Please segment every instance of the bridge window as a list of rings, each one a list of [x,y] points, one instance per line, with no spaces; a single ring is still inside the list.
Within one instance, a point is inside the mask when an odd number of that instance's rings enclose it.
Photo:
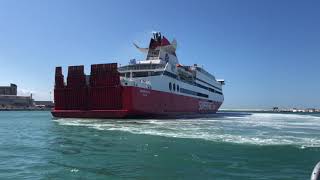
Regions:
[[[148,76],[148,72],[133,72],[132,75],[132,77],[147,77]]]
[[[149,49],[147,57],[147,60],[159,59],[158,58],[160,54],[160,51],[159,50],[155,50]]]

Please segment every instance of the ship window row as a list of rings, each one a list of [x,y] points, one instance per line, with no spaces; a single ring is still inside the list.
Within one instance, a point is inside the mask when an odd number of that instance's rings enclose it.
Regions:
[[[156,69],[163,69],[165,68],[165,64],[132,64],[134,65],[130,65],[119,67],[118,70],[121,71],[136,70],[141,70]]]
[[[207,87],[197,83],[191,83],[186,81],[182,81],[191,85],[194,85],[201,88],[217,94],[223,95],[223,93],[212,88]],[[177,79],[177,75],[174,74],[170,72],[166,71],[164,71],[163,75],[165,75],[175,79]],[[202,80],[198,79],[196,79],[207,84],[211,86],[220,90],[222,89],[217,87],[216,87]]]
[[[166,71],[162,72],[164,71],[142,71],[140,72],[132,72],[132,76],[133,78],[142,77],[154,76],[163,75],[161,74],[168,76],[172,78],[177,79],[177,75],[174,74],[170,72]],[[185,82],[191,85],[196,85],[196,86],[214,93],[222,95],[223,93],[212,88],[201,85],[202,84],[195,83],[191,84],[193,83]],[[169,83],[169,86],[170,92],[173,88],[173,91],[176,91],[176,85],[174,84]],[[130,77],[130,72],[125,72],[127,73],[120,73],[120,76],[125,77]],[[211,86],[211,84],[207,83],[206,82],[202,80],[197,78],[197,80],[207,84]],[[221,90],[221,88],[217,88],[218,87],[213,86],[214,87],[218,89]],[[177,90],[179,93],[179,89],[177,85]]]
[[[133,78],[137,77],[141,77],[156,76],[161,75],[164,73],[161,71],[155,71],[157,72],[149,71],[143,71],[141,72],[132,72],[132,76]],[[127,73],[120,73],[120,76],[125,77],[130,77],[130,72],[125,72]]]
[[[210,97],[206,94],[201,93],[190,90],[184,88],[180,88],[180,92],[186,94],[197,96],[207,98]]]
[[[213,87],[219,90],[223,90],[221,88],[211,85],[213,84],[207,83],[207,82],[202,80],[198,78],[195,79],[197,80],[208,85]]]
[[[172,78],[177,79],[177,75],[174,74],[170,72],[166,71],[155,71],[157,72],[151,71],[143,71],[141,72],[132,72],[132,76],[133,78],[138,77],[143,77],[154,76],[163,75],[161,74],[168,76]],[[208,87],[204,86],[200,84],[196,83],[196,87],[197,86],[204,89],[208,90],[214,93],[221,94],[222,96],[222,92],[218,91]],[[219,90],[223,90],[222,89],[212,85],[202,80],[197,78],[196,80],[197,80],[213,87]],[[120,76],[126,77],[130,77],[130,72],[126,72],[128,73],[121,73]],[[192,85],[194,85],[188,82],[186,82]]]
[[[152,50],[150,49],[148,53],[147,58],[148,60],[153,59],[159,58],[160,52],[160,50]]]
[[[196,96],[207,98],[210,97],[206,94],[202,94],[204,93],[197,92],[183,88],[180,88],[178,84],[177,86],[174,82],[173,85],[170,81],[169,86],[169,87],[170,92],[173,88],[173,91],[176,91],[176,87],[177,87],[177,91],[182,93]]]
[[[197,71],[198,71],[213,79],[216,80],[214,76],[209,73],[202,68],[198,67],[196,67]]]
[[[163,73],[160,71],[153,72],[151,71],[147,71],[143,72],[132,72],[132,76],[133,78],[137,77],[141,77],[156,76],[160,75]]]
[[[175,79],[177,79],[177,75],[167,71],[164,71],[163,75],[165,75]]]
[[[170,81],[169,86],[169,88],[170,92],[173,88],[173,91],[176,91],[176,89],[178,93],[180,90],[180,88],[178,84],[177,86],[174,82],[173,85]]]
[[[204,89],[208,90],[208,91],[222,95],[222,92],[216,90],[212,88],[207,87],[200,84],[196,83],[196,86],[201,88]]]
[[[128,73],[120,73],[120,76],[123,77],[130,77],[130,72],[126,72]]]

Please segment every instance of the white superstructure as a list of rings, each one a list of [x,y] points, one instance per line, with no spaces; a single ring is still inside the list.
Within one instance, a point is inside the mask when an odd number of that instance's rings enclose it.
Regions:
[[[179,62],[175,52],[177,47],[177,43],[175,40],[171,43],[164,37],[162,37],[160,33],[154,33],[154,36],[150,43],[149,48],[141,48],[135,45],[139,50],[147,54],[147,59],[136,62],[136,60],[131,60],[129,65],[123,66],[118,69],[121,74],[121,82],[123,86],[133,86],[150,89],[158,91],[176,94],[198,98],[216,102],[223,102],[224,98],[222,90],[223,80],[217,81],[214,76],[196,65],[190,66],[186,66],[179,64]]]

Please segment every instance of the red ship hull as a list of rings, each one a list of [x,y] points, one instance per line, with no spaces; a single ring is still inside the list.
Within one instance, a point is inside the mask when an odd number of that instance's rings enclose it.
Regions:
[[[190,116],[202,114],[209,114],[214,113],[218,110],[221,105],[221,102],[213,102],[198,98],[191,97],[164,92],[147,89],[136,87],[121,87],[120,94],[118,93],[121,97],[121,101],[115,104],[121,104],[116,106],[122,108],[112,108],[112,105],[107,108],[101,108],[95,107],[85,109],[81,108],[77,109],[68,109],[70,110],[55,108],[52,110],[52,114],[54,117],[71,118],[119,118],[142,117],[171,117]],[[106,94],[106,99],[99,97],[100,100],[109,101],[113,101],[109,98],[114,98],[115,94],[108,94],[108,91]]]
[[[52,114],[54,117],[67,118],[123,118],[136,117],[140,118],[145,117],[172,117],[194,115],[215,113],[220,107],[222,102],[215,102],[210,100],[183,95],[179,93],[167,92],[132,86],[122,86],[120,82],[120,77],[117,68],[117,64],[112,63],[110,64],[91,65],[91,73],[89,77],[89,83],[84,71],[84,66],[69,66],[67,80],[67,84],[65,84],[61,66],[56,68],[54,96],[55,104]]]

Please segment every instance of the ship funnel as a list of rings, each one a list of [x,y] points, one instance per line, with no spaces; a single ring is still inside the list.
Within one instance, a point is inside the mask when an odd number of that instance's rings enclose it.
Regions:
[[[161,32],[153,32],[153,39],[158,42],[161,42],[162,37]]]

